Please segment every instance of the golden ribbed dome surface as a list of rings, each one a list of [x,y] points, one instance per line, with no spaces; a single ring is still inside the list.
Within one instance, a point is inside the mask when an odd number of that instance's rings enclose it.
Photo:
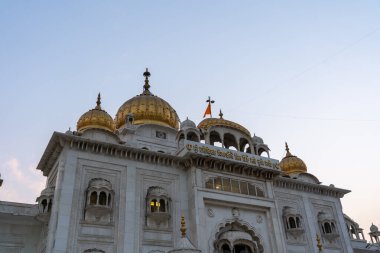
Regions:
[[[249,136],[251,136],[249,130],[237,123],[227,120],[226,120],[222,117],[223,115],[224,114],[220,113],[220,118],[207,118],[202,121],[198,124],[198,128],[207,130],[208,129],[214,126],[218,126],[230,128],[241,132]]]
[[[102,129],[107,131],[114,132],[115,128],[113,119],[112,118],[106,111],[102,110],[100,105],[101,103],[100,99],[100,95],[99,93],[96,107],[83,114],[79,119],[77,123],[77,131],[79,132],[83,132],[88,129]]]
[[[125,102],[119,109],[117,113],[115,119],[115,124],[117,129],[124,125],[126,121],[126,117],[131,114],[133,117],[133,124],[137,125],[144,124],[155,124],[170,127],[177,129],[179,128],[179,118],[176,112],[170,105],[170,104],[163,99],[159,97],[152,94],[149,89],[150,87],[148,78],[150,74],[147,70],[144,74],[145,78],[145,82],[144,89],[143,93],[132,98]]]
[[[286,144],[286,156],[280,161],[279,166],[283,172],[287,173],[285,174],[300,173],[307,172],[307,167],[305,163],[299,158],[298,157],[291,154],[288,147],[287,142]]]

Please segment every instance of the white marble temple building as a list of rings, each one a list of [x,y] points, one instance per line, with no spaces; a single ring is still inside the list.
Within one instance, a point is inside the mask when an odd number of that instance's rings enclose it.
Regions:
[[[188,118],[180,123],[179,117],[171,105],[163,99],[152,94],[149,82],[150,73],[146,70],[143,92],[122,104],[114,119],[102,108],[99,95],[95,108],[88,111],[79,118],[76,131],[63,133],[54,132],[37,167],[46,178],[46,187],[36,199],[36,205],[0,201],[0,252],[15,253],[138,253],[198,252],[209,253],[309,253],[313,252],[338,253],[369,252],[378,249],[380,234],[376,226],[371,227],[371,242],[367,244],[362,229],[352,219],[343,214],[340,199],[350,191],[320,184],[317,177],[307,172],[307,167],[301,159],[291,154],[286,144],[286,156],[280,161],[270,157],[268,145],[259,137],[251,134],[249,130],[235,122],[224,119],[222,113],[216,118],[206,118],[197,125]]]

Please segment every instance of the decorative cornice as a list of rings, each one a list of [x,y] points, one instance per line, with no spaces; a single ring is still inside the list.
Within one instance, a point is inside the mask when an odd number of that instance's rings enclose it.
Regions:
[[[259,177],[268,180],[272,180],[276,175],[280,174],[280,170],[268,169],[253,165],[249,165],[236,161],[231,161],[210,157],[200,154],[191,154],[182,157],[180,156],[155,152],[147,150],[134,148],[119,144],[108,143],[81,137],[77,135],[54,132],[44,153],[37,167],[37,169],[42,171],[44,176],[48,176],[59,156],[65,146],[69,148],[87,152],[122,158],[137,161],[168,166],[187,168],[194,166],[209,170],[214,170],[220,172],[238,174],[250,177]]]
[[[273,182],[275,187],[306,192],[333,197],[338,198],[342,198],[343,196],[351,191],[349,190],[322,185],[315,184],[302,181],[295,179],[288,178],[282,177],[276,177]]]

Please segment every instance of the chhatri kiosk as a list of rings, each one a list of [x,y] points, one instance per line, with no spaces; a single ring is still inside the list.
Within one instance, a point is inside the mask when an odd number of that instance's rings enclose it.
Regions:
[[[285,157],[280,160],[270,158],[270,149],[263,139],[255,135],[238,123],[225,119],[221,112],[217,118],[209,117],[197,124],[188,119],[181,122],[176,112],[168,102],[152,93],[149,81],[150,74],[147,69],[142,93],[129,99],[121,105],[114,119],[102,108],[100,94],[94,108],[86,112],[78,119],[76,131],[54,132],[37,167],[46,178],[46,187],[36,199],[36,205],[0,201],[0,252],[23,253],[139,253],[197,252],[210,253],[308,253],[312,252],[337,253],[370,252],[378,247],[380,234],[376,226],[371,227],[371,243],[367,243],[362,230],[357,223],[343,213],[340,199],[350,191],[320,184],[317,177],[309,173],[305,164],[301,159],[291,153],[287,144]]]

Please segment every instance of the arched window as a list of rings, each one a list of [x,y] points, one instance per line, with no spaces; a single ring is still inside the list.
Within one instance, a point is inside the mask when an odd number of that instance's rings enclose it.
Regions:
[[[227,134],[224,134],[224,139],[223,137],[224,144],[223,142],[224,146],[225,147],[231,149],[232,149],[231,146],[232,148],[233,146],[233,150],[238,150],[238,146],[235,136],[229,133],[225,133]]]
[[[99,205],[101,205],[105,206],[107,202],[107,197],[106,193],[102,191],[99,195]]]
[[[289,226],[292,230],[293,229],[297,227],[296,225],[296,222],[294,218],[292,217],[290,217],[289,220]]]
[[[50,198],[48,205],[47,212],[50,212],[52,207],[52,201]]]
[[[96,222],[106,223],[111,222],[112,218],[112,212],[111,201],[114,195],[111,182],[105,179],[101,178],[94,178],[89,181],[89,184],[87,190],[87,195],[86,199],[87,201],[84,214],[84,219],[89,222],[93,222],[98,223]]]
[[[146,226],[153,228],[168,228],[170,224],[169,221],[171,217],[170,212],[170,199],[165,189],[159,186],[152,186],[148,188],[146,198]]]
[[[41,203],[42,207],[42,212],[45,213],[46,212],[47,204],[47,200],[45,199],[43,199]]]
[[[96,205],[97,203],[97,192],[95,191],[91,193],[90,198],[90,204],[92,205]]]
[[[221,249],[222,251],[222,253],[231,253],[231,251],[228,245],[226,244],[224,244]]]
[[[234,248],[234,253],[252,253],[251,249],[247,245],[241,244],[237,244],[239,245],[235,245]]]
[[[215,131],[211,131],[210,134],[210,144],[218,147],[223,147],[222,140],[219,133]]]
[[[156,199],[152,199],[154,200],[151,200],[150,205],[151,208],[151,212],[156,212],[157,210],[157,206],[158,208],[159,204]]]
[[[297,228],[301,228],[301,222],[299,217],[296,217],[296,224]]]
[[[111,206],[111,194],[108,194],[108,206]]]
[[[191,141],[198,142],[199,142],[199,139],[197,134],[193,132],[191,132],[191,131],[187,133],[187,137],[186,139]]]
[[[251,153],[251,150],[250,145],[247,139],[245,138],[240,138],[239,145],[239,151],[247,153]]]
[[[166,206],[165,201],[164,199],[160,199],[159,211],[161,212],[165,212],[166,211],[165,206]]]
[[[325,222],[323,225],[323,229],[325,234],[329,234],[333,232],[332,231],[331,226],[329,222]]]
[[[265,149],[261,148],[258,150],[258,155],[261,156],[269,158],[269,154]]]

